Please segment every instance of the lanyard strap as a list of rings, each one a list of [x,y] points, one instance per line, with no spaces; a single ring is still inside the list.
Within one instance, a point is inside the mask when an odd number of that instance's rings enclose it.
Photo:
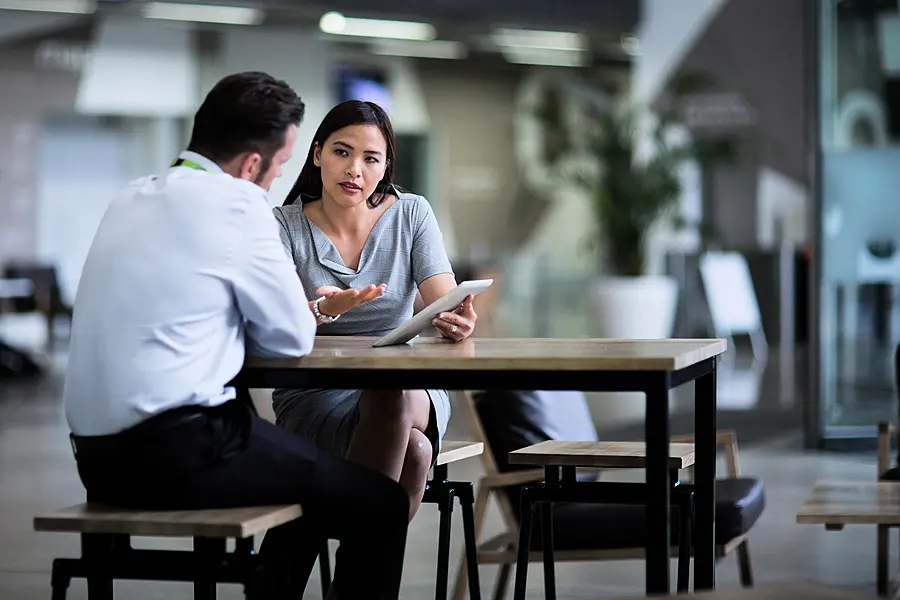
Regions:
[[[211,172],[208,168],[194,161],[188,159],[178,158],[169,166],[172,167],[184,166],[189,168]]]

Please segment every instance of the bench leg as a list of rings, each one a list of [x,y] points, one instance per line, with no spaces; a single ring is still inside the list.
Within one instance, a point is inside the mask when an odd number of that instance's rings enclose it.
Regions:
[[[58,559],[53,561],[51,573],[52,600],[66,600],[67,592],[71,579],[67,569],[65,569],[62,562]]]
[[[104,534],[81,534],[82,557],[89,560],[91,565],[99,565],[115,551],[116,536]],[[89,574],[87,578],[88,600],[113,600],[113,578],[103,573],[96,573],[96,566],[94,572]]]
[[[531,540],[532,529],[534,516],[534,504],[530,497],[529,488],[525,487],[521,492],[521,518],[519,536],[514,593],[514,600],[525,600]]]
[[[193,546],[194,554],[202,558],[205,564],[207,562],[211,564],[215,561],[223,559],[225,554],[226,544],[225,539],[212,539],[199,537],[195,537],[193,541]],[[210,578],[201,576],[196,579],[194,583],[194,600],[216,600],[217,593],[215,580]]]
[[[332,578],[330,564],[330,552],[327,538],[322,538],[319,554],[320,581],[323,600],[327,597],[332,583]]]
[[[683,497],[679,497],[679,517],[680,517],[678,566],[676,587],[677,593],[688,593],[690,584],[690,573],[692,546],[693,512],[693,494],[687,494]]]
[[[449,562],[452,512],[454,507],[454,491],[452,487],[446,486],[442,492],[442,497],[438,503],[440,514],[438,545],[438,555],[435,596],[435,600],[446,600],[448,596]]]
[[[261,567],[256,567],[248,574],[248,578],[244,585],[245,600],[265,600],[265,584],[264,569]]]
[[[478,568],[476,535],[475,530],[474,501],[474,485],[470,482],[455,482],[454,487],[460,503],[463,521],[466,567],[468,578],[469,600],[481,600],[480,589],[480,578]]]

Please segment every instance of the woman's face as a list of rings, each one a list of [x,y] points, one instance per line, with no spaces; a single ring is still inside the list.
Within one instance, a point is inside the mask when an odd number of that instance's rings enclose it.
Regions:
[[[384,176],[386,167],[386,140],[377,125],[366,124],[349,126],[336,131],[324,141],[321,147],[317,147],[314,154],[315,164],[320,167],[323,185],[323,198],[329,198],[341,206],[348,207],[359,205],[368,199]]]

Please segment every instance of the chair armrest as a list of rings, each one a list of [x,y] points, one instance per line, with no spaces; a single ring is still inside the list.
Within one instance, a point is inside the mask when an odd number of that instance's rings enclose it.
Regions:
[[[519,471],[483,476],[479,481],[480,485],[490,489],[507,487],[544,480],[544,474],[543,470],[537,469],[530,469],[532,470]]]
[[[738,453],[738,445],[735,431],[730,429],[725,429],[716,431],[716,445],[725,447],[725,464],[728,477],[735,478],[740,476],[740,471]],[[671,442],[678,443],[695,443],[695,434],[686,434],[688,435],[671,436]],[[689,469],[692,479],[693,470],[693,466]]]
[[[728,429],[725,429],[716,431],[716,445],[728,446],[736,443],[736,435],[734,430]],[[671,436],[670,441],[673,443],[695,443],[695,434],[685,434],[681,435]]]

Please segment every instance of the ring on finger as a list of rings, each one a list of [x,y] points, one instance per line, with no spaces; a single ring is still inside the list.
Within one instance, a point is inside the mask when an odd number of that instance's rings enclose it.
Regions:
[[[457,324],[453,324],[451,328],[451,333],[455,334],[458,330],[458,326]]]

